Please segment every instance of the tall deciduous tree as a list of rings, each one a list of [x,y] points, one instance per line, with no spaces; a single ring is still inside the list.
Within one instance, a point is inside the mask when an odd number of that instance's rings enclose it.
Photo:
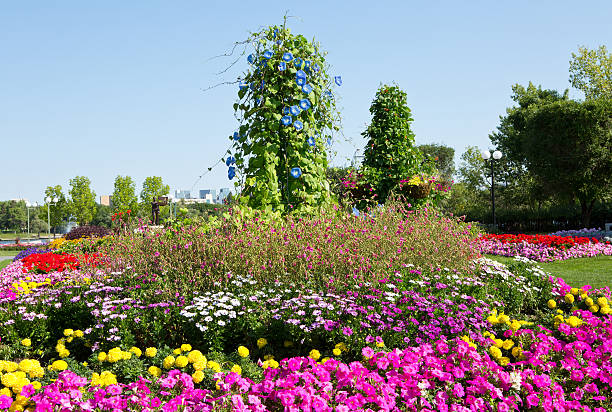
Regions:
[[[579,200],[581,207],[583,224],[588,227],[592,210],[596,200],[602,200],[612,194],[612,100],[602,100],[581,102],[566,100],[545,104],[529,112],[522,135],[521,146],[530,172],[539,177],[556,192]]]
[[[112,208],[114,212],[125,212],[128,210],[135,214],[138,204],[138,200],[136,194],[136,185],[130,176],[119,176],[116,177],[114,184],[114,191],[112,195]]]
[[[584,92],[587,99],[594,99],[603,97],[608,99],[612,98],[612,53],[608,53],[606,46],[602,46],[595,50],[591,50],[585,47],[580,47],[577,53],[572,53],[572,58],[570,61],[570,82],[572,86]]]
[[[10,201],[0,202],[0,226],[4,229],[19,231],[21,231],[27,224],[26,205],[24,201],[8,200]]]
[[[39,218],[45,222],[47,222],[50,217],[50,226],[54,229],[62,225],[67,218],[69,217],[70,213],[67,200],[61,185],[57,185],[55,186],[48,186],[45,190],[44,198],[58,199],[58,201],[50,206],[46,202],[43,206],[39,208]],[[48,212],[48,207],[49,209],[49,215]]]
[[[409,179],[420,170],[423,160],[423,155],[414,145],[414,135],[410,128],[410,124],[412,121],[411,112],[408,106],[406,93],[396,86],[383,85],[378,90],[370,108],[372,116],[372,122],[362,134],[368,140],[364,152],[364,174],[372,187],[376,190],[379,202],[384,202],[393,188],[403,179]]]
[[[423,144],[416,147],[431,160],[436,167],[441,176],[450,181],[455,172],[454,156],[455,152],[454,148],[440,144]]]
[[[76,219],[79,225],[86,224],[91,222],[96,213],[96,208],[95,193],[90,188],[90,180],[84,176],[77,176],[70,180],[69,183],[71,187],[69,191],[70,198],[69,209],[71,213]]]

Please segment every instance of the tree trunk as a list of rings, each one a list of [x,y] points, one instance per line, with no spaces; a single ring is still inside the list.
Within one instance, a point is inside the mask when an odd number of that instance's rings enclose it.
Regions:
[[[595,201],[594,199],[589,202],[588,200],[584,199],[580,199],[581,211],[581,215],[582,223],[584,228],[589,228],[591,216]]]

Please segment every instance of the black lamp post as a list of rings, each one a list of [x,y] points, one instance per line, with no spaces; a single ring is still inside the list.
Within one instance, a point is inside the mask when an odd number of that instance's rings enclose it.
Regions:
[[[502,153],[497,150],[491,154],[487,149],[481,153],[482,159],[486,161],[489,160],[491,171],[491,193],[492,209],[493,227],[496,227],[495,202],[495,194],[494,189],[495,185],[494,178],[494,164],[493,160],[498,160],[502,157]]]

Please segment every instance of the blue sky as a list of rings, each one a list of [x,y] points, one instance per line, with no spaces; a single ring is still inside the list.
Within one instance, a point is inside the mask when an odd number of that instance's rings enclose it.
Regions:
[[[360,136],[370,118],[369,106],[379,84],[395,82],[407,92],[417,143],[441,143],[454,147],[459,156],[468,144],[488,148],[488,137],[511,102],[511,85],[532,82],[553,89],[568,89],[568,66],[571,55],[581,44],[590,48],[612,44],[612,1],[427,1],[334,2],[314,1],[302,2],[110,1],[4,2],[0,16],[0,162],[2,169],[0,200],[19,197],[41,202],[45,186],[60,184],[67,193],[69,179],[80,174],[89,177],[97,195],[111,194],[116,175],[132,175],[139,189],[145,176],[161,176],[173,189],[190,189],[200,174],[224,155],[229,136],[237,126],[232,110],[237,88],[228,85],[204,92],[204,88],[222,81],[232,81],[248,66],[245,59],[223,76],[214,75],[232,60],[209,58],[229,51],[233,43],[270,24],[280,24],[285,12],[294,17],[288,23],[293,32],[316,38],[327,52],[333,73],[342,75],[344,83],[338,90],[343,118],[343,134],[350,142],[336,142],[334,164],[340,165],[366,142]],[[230,187],[225,166],[219,166],[205,176],[193,189]],[[569,90],[572,97],[581,98],[580,92]]]

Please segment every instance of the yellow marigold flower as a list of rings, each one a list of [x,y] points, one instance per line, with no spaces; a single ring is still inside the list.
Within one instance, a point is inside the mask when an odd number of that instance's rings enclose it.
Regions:
[[[74,336],[71,336],[67,338],[66,341],[68,343],[72,342],[74,338],[72,337]]]
[[[511,360],[507,357],[501,357],[499,360],[499,364],[502,366],[506,366],[510,361]]]
[[[175,362],[175,360],[174,356],[168,355],[163,361],[163,366],[165,369],[169,369],[173,367]]]
[[[107,386],[117,384],[116,375],[115,375],[109,371],[103,371],[100,376],[102,383],[103,386]]]
[[[32,381],[31,383],[33,387],[35,390],[39,390],[40,389],[42,385],[41,382],[37,381]]]
[[[221,371],[221,367],[220,366],[217,362],[213,361],[208,361],[207,363],[207,367],[211,369],[215,372],[217,373]]]
[[[376,347],[377,347],[381,348],[385,346],[384,342],[382,341],[378,342],[376,342]]]
[[[3,385],[9,388],[13,387],[17,382],[18,380],[17,376],[16,376],[12,373],[5,373],[7,374],[3,374],[0,380]]]
[[[497,338],[493,340],[495,341],[494,346],[501,349],[503,346],[503,340],[498,338]]]
[[[0,389],[0,395],[12,396],[11,390],[7,387]]]
[[[202,370],[206,368],[207,362],[206,358],[204,358],[201,360],[193,363],[193,367],[196,371],[198,370]]]
[[[26,377],[26,373],[23,371],[19,370],[19,371],[14,372],[15,376],[16,376],[20,379],[22,379]]]
[[[181,348],[176,348],[178,349],[174,349],[173,354],[176,355],[180,355],[182,352]]]
[[[585,304],[588,306],[592,306],[594,303],[593,299],[589,297],[585,299]]]
[[[508,315],[503,314],[499,316],[498,321],[505,324],[509,323],[510,319]]]
[[[21,344],[24,346],[29,347],[31,346],[31,340],[28,338],[24,338],[26,339],[21,340]]]
[[[572,327],[577,327],[581,325],[582,324],[582,320],[579,318],[575,316],[571,316],[567,319],[567,323]]]
[[[602,306],[600,310],[601,314],[606,315],[611,313],[612,312],[609,306]]]
[[[551,299],[549,300],[548,300],[547,304],[550,309],[552,309],[556,308],[557,305],[555,300]]]
[[[571,288],[570,293],[570,294],[574,295],[578,295],[580,292],[578,288]]]
[[[181,350],[184,352],[188,352],[192,350],[192,346],[189,344],[182,344],[181,346]]]
[[[175,361],[175,366],[178,368],[183,368],[189,364],[188,358],[186,356],[180,355],[182,356],[178,356]]]
[[[230,371],[236,373],[236,374],[240,374],[242,373],[242,369],[239,364],[234,364],[230,370]]]
[[[512,320],[512,321],[510,325],[511,330],[513,330],[515,332],[522,326],[520,322],[516,320]]]
[[[107,354],[107,361],[113,363],[117,362],[123,359],[123,354],[120,348],[116,347],[111,349],[110,349]]]
[[[138,357],[138,358],[141,357],[142,353],[142,350],[136,347],[132,347],[128,350],[132,353]]]
[[[257,341],[257,345],[259,349],[260,349],[267,345],[268,343],[266,339],[264,338],[259,338]]]
[[[574,295],[572,294],[566,294],[564,298],[565,302],[571,304],[574,302]]]
[[[74,336],[78,338],[82,338],[84,336],[84,332],[80,330],[75,330],[74,332]]]
[[[86,362],[82,362],[82,365],[86,367],[88,366],[88,362],[84,361]]]
[[[244,346],[239,346],[238,349],[238,354],[243,358],[245,358],[249,356],[249,349]]]
[[[495,346],[491,346],[489,349],[489,353],[493,356],[494,359],[498,359],[501,358],[502,354],[500,349],[499,348]]]
[[[345,352],[349,350],[344,342],[341,342],[337,344],[336,343],[335,348],[340,349],[340,350]]]
[[[67,369],[68,365],[67,364],[64,360],[56,360],[51,364],[51,368],[58,371],[62,371],[66,369]]]
[[[15,362],[10,361],[5,363],[5,371],[10,373],[15,371],[18,370],[18,364]]]
[[[128,360],[132,358],[132,352],[126,351],[122,351],[121,354],[122,359],[124,360]]]
[[[39,365],[37,366],[35,366],[29,373],[31,378],[40,378],[44,377],[44,368],[43,368]]]
[[[274,359],[270,359],[268,362],[270,367],[273,368],[277,368],[279,367],[279,363],[275,360]]]
[[[309,352],[309,357],[316,361],[321,357],[321,355],[319,351],[315,349],[314,349]]]
[[[591,306],[590,305],[589,310],[593,313],[595,313],[599,311],[599,306],[595,304]]]
[[[194,363],[202,359],[205,356],[198,350],[194,350],[190,352],[189,352],[187,356],[187,358],[190,363]]]
[[[286,340],[285,340],[283,344],[285,348],[288,348],[293,346],[293,342]]]
[[[334,356],[340,356],[341,354],[341,350],[337,348],[334,348],[332,352],[333,352]]]
[[[205,375],[204,374],[201,370],[197,370],[191,375],[194,383],[198,384],[199,383],[203,380]]]
[[[65,358],[69,356],[70,355],[70,351],[66,349],[62,349],[64,350],[59,351],[59,355],[61,358]]]
[[[510,339],[508,339],[504,341],[502,347],[503,345],[503,349],[508,350],[509,350],[514,346],[514,342]]]
[[[512,348],[512,352],[511,352],[514,357],[518,357],[521,351],[519,347],[517,346],[516,346]]]
[[[104,352],[100,352],[97,357],[98,361],[100,362],[104,362],[107,358],[107,354]]]
[[[563,310],[559,309],[557,309],[557,313],[562,314],[564,313]]]
[[[151,366],[148,368],[148,372],[153,376],[157,377],[161,376],[162,371],[161,370],[159,367],[155,366]]]
[[[68,337],[73,335],[74,333],[73,329],[65,329],[63,332],[64,336]]]
[[[157,349],[153,347],[148,347],[150,348],[146,348],[145,352],[145,356],[150,358],[155,357],[157,353]]]
[[[28,373],[32,370],[34,366],[34,362],[32,360],[28,359],[24,359],[18,365],[20,370],[26,373]]]
[[[597,304],[601,307],[607,306],[609,305],[608,301],[606,297],[599,297],[597,300]]]

